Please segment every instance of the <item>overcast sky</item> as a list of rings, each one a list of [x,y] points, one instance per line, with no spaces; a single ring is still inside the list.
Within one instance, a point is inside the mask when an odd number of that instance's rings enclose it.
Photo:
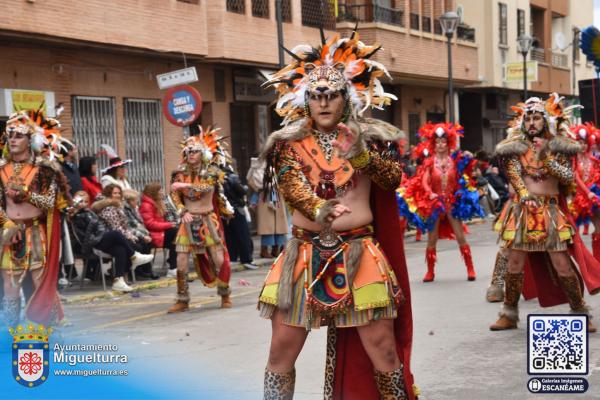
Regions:
[[[598,27],[600,26],[600,0],[594,0],[594,24],[597,28]]]

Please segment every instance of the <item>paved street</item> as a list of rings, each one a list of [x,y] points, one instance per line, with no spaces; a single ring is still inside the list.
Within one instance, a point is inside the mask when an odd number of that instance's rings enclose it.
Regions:
[[[267,357],[270,338],[269,321],[259,319],[256,309],[257,294],[268,268],[232,274],[234,309],[220,310],[215,290],[206,289],[197,282],[190,283],[193,311],[184,314],[166,315],[165,311],[172,303],[175,290],[174,286],[143,291],[136,298],[130,295],[67,305],[66,310],[70,323],[63,335],[70,340],[88,335],[115,339],[125,349],[148,361],[148,365],[165,365],[165,382],[184,394],[181,398],[213,398],[212,393],[230,399],[261,398],[263,372]],[[413,300],[414,326],[413,371],[423,399],[538,399],[527,391],[526,314],[541,311],[536,302],[521,302],[521,323],[519,329],[506,332],[490,332],[487,326],[495,320],[499,306],[485,302],[484,296],[497,250],[496,237],[487,223],[471,226],[469,238],[478,274],[477,282],[466,282],[466,271],[455,242],[441,241],[438,247],[439,262],[434,283],[425,284],[420,281],[424,272],[424,242],[414,243],[414,237],[408,237],[406,246]],[[321,399],[326,329],[312,331],[297,364],[296,400]],[[600,390],[600,341],[597,334],[590,339],[590,391],[577,399],[596,399]],[[199,377],[209,378],[210,385],[179,382],[178,375],[167,369],[174,359],[180,360],[188,370],[194,370]],[[588,298],[589,302],[600,319],[600,297]],[[568,307],[562,306],[547,310],[555,313],[568,312]],[[551,395],[552,399],[561,399],[560,395]]]

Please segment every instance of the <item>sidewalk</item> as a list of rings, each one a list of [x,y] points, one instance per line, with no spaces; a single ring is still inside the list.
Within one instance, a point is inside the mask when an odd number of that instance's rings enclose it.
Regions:
[[[70,286],[60,290],[61,299],[64,303],[69,304],[89,302],[99,299],[111,298],[117,296],[121,296],[121,292],[113,292],[110,288],[111,283],[107,282],[107,291],[103,291],[101,281],[84,283],[83,288],[80,287],[80,281],[76,279],[72,281]],[[129,294],[135,298],[138,292],[142,291],[171,286],[176,284],[176,278],[168,278],[164,276],[167,270],[162,268],[165,264],[163,260],[163,251],[159,249],[156,253],[156,257],[153,264],[154,272],[160,274],[161,278],[157,280],[148,280],[140,281],[132,285],[135,290]],[[273,261],[273,258],[259,258],[260,246],[260,236],[253,236],[254,248],[254,262],[262,269],[269,268]],[[243,271],[246,268],[240,262],[235,262],[231,264],[232,274]],[[484,219],[475,219],[467,223],[469,225],[483,223],[487,221]],[[81,277],[81,269],[82,265],[81,260],[77,260],[76,267],[78,273],[78,277]],[[416,230],[406,231],[404,237],[410,237],[415,236]],[[190,272],[188,277],[196,279],[197,277],[196,272]],[[190,265],[189,272],[194,270],[190,259]]]

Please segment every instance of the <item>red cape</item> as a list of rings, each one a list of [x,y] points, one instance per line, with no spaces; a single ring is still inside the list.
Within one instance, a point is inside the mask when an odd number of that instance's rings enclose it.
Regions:
[[[57,320],[59,321],[64,318],[64,314],[57,290],[61,237],[61,225],[60,212],[55,208],[49,215],[47,219],[47,243],[46,264],[40,286],[36,289],[28,303],[25,313],[27,318],[32,321],[41,324],[48,325],[52,322],[58,322],[56,321],[51,321],[53,304],[56,304],[57,310]]]
[[[405,386],[410,400],[415,400],[413,389],[414,380],[410,367],[413,329],[410,288],[404,249],[403,237],[394,192],[384,191],[373,184],[371,191],[371,204],[374,215],[375,236],[388,259],[396,275],[405,300],[398,307],[398,316],[394,322],[397,353],[404,366],[404,374]],[[362,345],[356,328],[337,329],[336,358],[333,387],[333,400],[354,400],[377,399],[379,395],[372,372],[374,368]]]
[[[540,252],[535,252],[529,254],[525,269],[525,274],[523,291],[523,295],[527,300],[538,297],[539,303],[542,307],[549,307],[561,304],[567,303],[567,299],[560,287],[553,278],[554,272],[551,272],[553,267],[547,254]],[[576,228],[573,242],[568,248],[571,259],[575,267],[574,269],[591,295],[600,292],[600,264],[585,246]],[[564,196],[560,196],[560,206],[568,221],[574,227],[576,227],[572,217],[568,210]]]

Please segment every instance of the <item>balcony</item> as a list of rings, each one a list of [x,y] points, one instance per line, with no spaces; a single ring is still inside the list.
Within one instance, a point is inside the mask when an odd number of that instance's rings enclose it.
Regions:
[[[568,61],[568,57],[566,54],[560,53],[552,52],[552,65],[553,67],[564,68],[569,68]]]
[[[370,4],[357,5],[339,4],[338,7],[338,22],[346,21],[357,22],[379,22],[397,26],[404,27],[404,12],[401,10]]]
[[[457,28],[457,39],[471,42],[475,42],[475,28],[472,28],[466,25],[459,25]]]
[[[542,63],[546,62],[545,57],[545,50],[542,48],[532,48],[531,51],[531,60],[536,61],[542,62]]]

